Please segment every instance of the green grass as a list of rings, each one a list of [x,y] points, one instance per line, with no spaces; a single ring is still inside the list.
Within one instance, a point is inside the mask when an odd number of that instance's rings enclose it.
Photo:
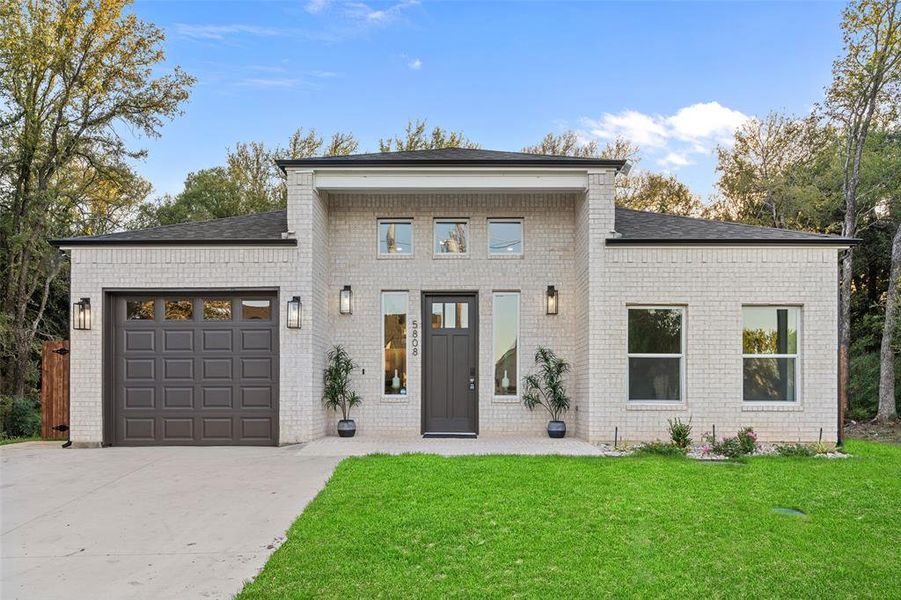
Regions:
[[[677,458],[464,457],[450,458],[422,455],[351,458],[341,463],[329,483],[294,524],[284,545],[276,551],[258,578],[245,587],[238,600],[267,598],[526,597],[785,597],[901,597],[898,567],[901,556],[901,447],[849,441],[846,449],[856,457],[840,460],[771,457],[750,459],[743,463],[709,463]],[[773,512],[774,507],[798,508],[807,514],[806,518]]]
[[[40,441],[41,438],[38,436],[33,436],[31,437],[24,437],[4,438],[0,438],[0,446],[30,441]]]

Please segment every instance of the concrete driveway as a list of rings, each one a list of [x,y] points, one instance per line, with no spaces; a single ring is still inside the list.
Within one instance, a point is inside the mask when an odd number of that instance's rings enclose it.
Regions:
[[[73,599],[85,598],[229,598],[240,590],[244,581],[256,575],[279,544],[290,524],[325,484],[339,457],[301,455],[296,447],[271,448],[177,447],[143,448],[61,449],[58,443],[33,442],[0,447],[0,598]]]

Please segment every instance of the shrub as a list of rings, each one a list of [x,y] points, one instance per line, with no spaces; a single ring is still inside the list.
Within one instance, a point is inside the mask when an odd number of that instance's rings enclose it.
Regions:
[[[686,452],[685,448],[679,446],[673,443],[667,443],[658,441],[645,443],[640,445],[633,450],[633,454],[638,456],[647,455],[675,457],[683,457]]]
[[[0,433],[7,438],[28,437],[39,435],[41,422],[40,404],[38,400],[26,397],[11,397],[5,396],[0,399]]]
[[[323,373],[323,402],[326,408],[336,411],[340,409],[344,420],[349,419],[350,409],[361,403],[361,398],[355,391],[351,390],[351,382],[350,375],[356,369],[357,365],[342,346],[338,345],[332,348],[327,357],[327,366]]]
[[[811,457],[815,455],[814,449],[807,445],[799,443],[789,444],[775,446],[776,453],[781,456],[790,457]]]
[[[757,436],[751,427],[745,427],[738,432],[737,437],[743,453],[746,454],[753,454],[757,448]]]
[[[676,419],[668,420],[670,439],[671,437],[672,444],[682,449],[686,449],[692,444],[691,435],[691,419],[690,417],[687,423],[683,422],[677,417]]]
[[[712,453],[734,459],[744,456],[746,453],[743,448],[742,444],[738,437],[734,437],[724,438],[720,441],[714,440],[711,435],[709,442]]]

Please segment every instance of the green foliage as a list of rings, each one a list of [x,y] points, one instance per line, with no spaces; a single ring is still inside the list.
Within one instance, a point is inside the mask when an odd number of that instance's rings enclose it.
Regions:
[[[531,411],[540,405],[548,411],[552,420],[558,420],[568,410],[570,401],[564,385],[564,376],[570,369],[570,364],[564,359],[557,356],[552,350],[539,345],[534,358],[534,363],[538,368],[538,372],[526,376],[523,380],[524,392],[522,398],[523,403]]]
[[[37,436],[40,432],[41,418],[41,411],[40,402],[33,398],[27,397],[19,397],[1,396],[0,401],[0,437],[10,438],[31,437]]]
[[[740,440],[736,437],[725,437],[720,440],[717,440],[711,436],[708,439],[711,452],[717,455],[724,456],[728,458],[735,459],[743,457],[746,453]]]
[[[848,450],[856,459],[807,461],[752,459],[742,466],[716,465],[697,461],[550,456],[463,456],[449,458],[420,454],[350,458],[341,462],[324,488],[291,526],[285,543],[278,548],[258,576],[247,583],[237,600],[276,600],[296,598],[437,598],[453,597],[508,598],[854,598],[898,598],[898,541],[901,525],[900,446],[849,441]],[[803,521],[772,513],[772,507],[795,506],[811,515]]]
[[[777,445],[775,448],[777,454],[786,457],[813,457],[816,453],[810,445],[798,443],[793,444]]]
[[[737,436],[741,450],[743,454],[753,454],[757,448],[757,436],[752,427],[745,427],[740,429]]]
[[[342,346],[336,345],[328,354],[328,363],[323,372],[323,402],[326,408],[337,411],[340,407],[344,420],[348,419],[351,408],[360,404],[362,400],[356,392],[350,389],[351,385],[350,375],[356,369],[357,365]]]
[[[480,148],[479,144],[470,140],[460,131],[448,131],[436,126],[431,131],[427,131],[427,120],[416,119],[408,121],[403,135],[392,138],[384,138],[379,140],[379,148],[381,152],[387,152],[425,150],[448,148]]]
[[[643,456],[650,455],[672,457],[684,457],[686,453],[686,446],[681,446],[675,443],[668,443],[656,441],[644,443],[638,446],[632,451],[632,455],[637,456]]]
[[[671,440],[674,445],[680,448],[685,449],[689,447],[692,443],[691,434],[692,428],[691,421],[691,416],[687,422],[683,422],[680,418],[676,417],[677,418],[668,420],[668,428]]]

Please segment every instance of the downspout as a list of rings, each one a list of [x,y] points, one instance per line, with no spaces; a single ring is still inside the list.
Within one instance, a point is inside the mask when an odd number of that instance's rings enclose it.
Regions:
[[[841,332],[842,325],[841,320],[841,283],[842,271],[841,269],[842,257],[841,251],[837,257],[838,272],[836,304],[837,310],[837,346],[836,350],[837,356],[837,402],[838,406],[837,415],[838,422],[837,433],[837,446],[842,447],[844,440],[844,407],[847,390],[844,389],[844,383],[845,379],[843,375],[845,369],[848,369],[848,365],[843,363]]]

